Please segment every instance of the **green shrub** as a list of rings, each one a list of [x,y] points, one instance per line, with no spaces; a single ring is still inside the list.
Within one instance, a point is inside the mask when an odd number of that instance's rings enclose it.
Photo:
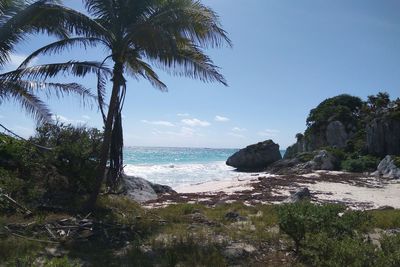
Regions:
[[[351,172],[358,172],[375,171],[379,163],[379,158],[377,158],[373,156],[368,155],[366,156],[361,156],[354,158],[348,158],[345,160],[341,162],[341,168],[344,170]]]
[[[72,204],[74,197],[79,198],[91,192],[95,179],[95,170],[100,151],[102,139],[101,132],[95,129],[77,128],[67,125],[60,124],[55,125],[46,124],[37,128],[37,133],[28,142],[16,139],[0,133],[0,188],[18,200],[33,206],[45,200],[54,204]],[[52,149],[44,149],[32,144],[35,144]]]
[[[301,261],[308,266],[315,266],[338,267],[344,266],[349,267],[353,266],[356,267],[378,266],[376,264],[377,260],[375,250],[376,248],[372,244],[365,242],[362,238],[346,236],[342,238],[332,238],[323,232],[309,235],[301,249]]]
[[[366,226],[371,220],[370,215],[364,212],[355,211],[351,212],[345,212],[345,206],[334,204],[316,205],[309,202],[297,202],[299,203],[281,205],[278,209],[279,226],[282,231],[292,238],[295,244],[295,251],[297,252],[309,234],[325,233],[329,238],[340,238],[344,236],[353,236],[355,230],[364,230]],[[338,215],[342,212],[341,216]]]
[[[400,234],[396,234],[398,235],[388,236],[384,236],[382,240],[381,241],[381,246],[382,252],[380,255],[378,263],[379,266],[384,266],[391,267],[400,266]]]

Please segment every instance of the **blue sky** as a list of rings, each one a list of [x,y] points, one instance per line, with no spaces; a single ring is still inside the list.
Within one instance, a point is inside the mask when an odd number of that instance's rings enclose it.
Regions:
[[[343,93],[347,93],[365,98],[380,91],[387,91],[393,98],[400,97],[400,19],[398,15],[400,1],[394,0],[338,0],[332,1],[304,0],[203,0],[205,4],[217,11],[223,24],[234,44],[233,48],[212,49],[207,52],[219,67],[229,83],[229,88],[216,84],[205,84],[199,81],[169,76],[160,70],[160,76],[170,89],[168,93],[159,92],[144,80],[128,79],[128,92],[123,114],[125,144],[131,146],[225,147],[239,148],[258,141],[272,139],[284,149],[295,141],[294,134],[304,131],[306,118],[310,110],[324,99]],[[52,110],[62,121],[101,128],[101,120],[96,108],[84,107],[75,97],[68,97],[60,100],[50,98],[49,103]],[[1,103],[0,108],[0,121],[18,133],[25,136],[33,133],[35,122],[14,103]],[[101,48],[85,51],[77,49],[58,56],[38,58],[36,64],[70,60],[102,60],[106,54]],[[19,46],[13,57],[14,65],[10,63],[10,69],[23,57],[51,40],[44,36],[32,37]],[[83,80],[60,76],[57,81],[78,81],[90,88],[96,88],[95,77],[88,77]],[[63,1],[71,7],[81,9],[80,0]]]

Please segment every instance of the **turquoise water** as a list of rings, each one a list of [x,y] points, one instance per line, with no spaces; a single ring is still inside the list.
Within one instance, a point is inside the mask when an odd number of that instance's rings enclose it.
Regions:
[[[182,186],[210,181],[227,180],[237,178],[239,174],[231,167],[224,164],[228,157],[235,153],[239,149],[222,149],[200,148],[171,148],[149,147],[129,147],[124,149],[124,162],[125,166],[124,171],[129,175],[141,177],[153,182],[168,185],[174,188]]]

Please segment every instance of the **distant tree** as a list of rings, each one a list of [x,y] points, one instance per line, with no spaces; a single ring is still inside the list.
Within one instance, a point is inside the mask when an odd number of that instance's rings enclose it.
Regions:
[[[389,105],[391,103],[389,94],[385,92],[380,92],[376,95],[372,95],[368,96],[367,104],[373,112],[383,108],[387,108]]]
[[[320,103],[317,107],[311,110],[306,122],[308,127],[318,127],[326,124],[332,121],[338,120],[344,123],[352,122],[358,118],[361,109],[363,105],[362,100],[358,97],[352,96],[347,94],[344,94],[329,98]]]

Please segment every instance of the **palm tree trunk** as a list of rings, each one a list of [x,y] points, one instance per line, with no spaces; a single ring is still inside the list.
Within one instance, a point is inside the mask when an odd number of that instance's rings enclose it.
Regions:
[[[88,200],[86,208],[89,210],[93,210],[95,206],[104,178],[106,174],[107,163],[109,156],[111,140],[112,140],[113,125],[115,121],[116,116],[119,111],[119,96],[121,87],[125,81],[123,77],[123,64],[119,62],[115,62],[113,72],[113,76],[112,80],[113,84],[112,92],[110,102],[103,135],[103,140],[99,162],[98,166],[96,170],[96,182],[93,191]]]

